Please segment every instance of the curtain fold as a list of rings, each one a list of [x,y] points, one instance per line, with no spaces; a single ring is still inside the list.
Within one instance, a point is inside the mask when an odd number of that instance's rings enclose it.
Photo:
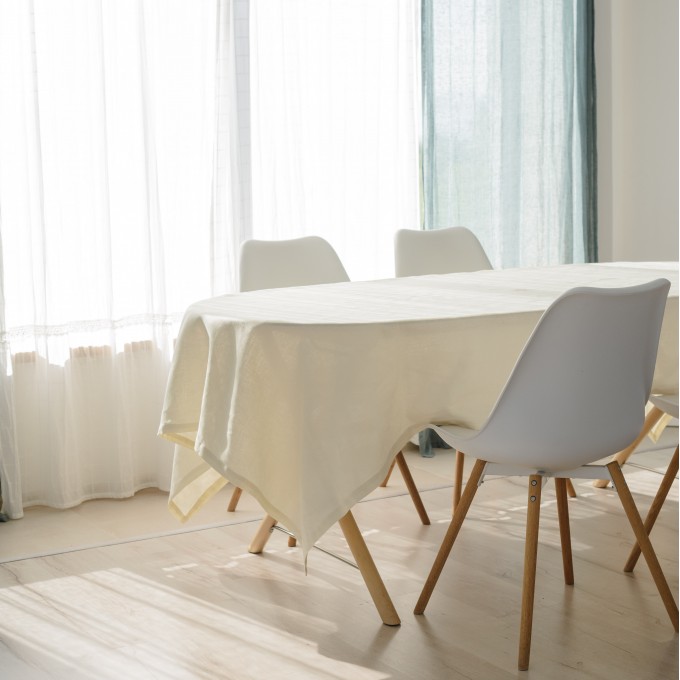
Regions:
[[[0,512],[0,521],[9,518],[20,518],[23,514],[22,500],[20,482],[20,470],[15,427],[14,402],[14,395],[12,387],[12,378],[8,369],[10,362],[10,349],[5,337],[5,302],[3,277],[0,275]],[[0,264],[2,261],[2,236],[0,231]],[[2,217],[0,212],[0,225]]]
[[[494,266],[531,266],[597,260],[597,215],[595,125],[595,91],[593,45],[593,0],[574,0],[499,2],[495,0],[422,0],[423,164],[424,229],[461,225],[470,228],[480,238]]]
[[[580,160],[583,193],[581,201],[582,216],[581,220],[585,262],[598,262],[597,195],[597,111],[596,106],[597,96],[594,42],[594,31],[595,21],[593,0],[582,0],[577,2],[575,27],[577,48],[576,53],[577,90],[575,97],[581,151]]]
[[[1,379],[0,474],[9,516],[20,516],[22,507],[39,504],[62,508],[96,497],[125,497],[144,487],[169,488],[173,447],[156,435],[174,337],[183,312],[192,301],[235,289],[238,243],[249,228],[243,194],[230,188],[238,184],[243,162],[237,134],[236,24],[235,3],[228,0],[32,0],[22,3],[0,1],[0,235],[4,249],[0,260],[5,296],[0,309]],[[14,412],[14,429],[3,415]]]

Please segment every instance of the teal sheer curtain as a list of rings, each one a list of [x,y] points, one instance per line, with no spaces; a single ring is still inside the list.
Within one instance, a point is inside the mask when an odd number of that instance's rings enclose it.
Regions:
[[[597,260],[595,109],[595,83],[593,45],[593,0],[422,0],[423,186],[423,228],[432,229],[461,225],[470,228],[479,237],[495,267],[535,266]]]
[[[533,266],[597,261],[597,178],[593,0],[421,0],[422,123],[422,225],[426,230],[462,225],[474,231],[495,267]],[[419,434],[421,455],[432,456],[432,447],[446,446],[433,430],[427,430]]]

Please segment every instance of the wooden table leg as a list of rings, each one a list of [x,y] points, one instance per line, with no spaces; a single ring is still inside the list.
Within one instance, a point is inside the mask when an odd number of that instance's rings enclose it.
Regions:
[[[375,605],[382,620],[387,625],[393,626],[400,625],[401,622],[387,590],[382,580],[354,518],[350,511],[338,521],[341,528]]]
[[[396,458],[394,458],[383,481],[380,485],[380,487],[386,487],[390,478],[392,472],[396,462]]]
[[[408,491],[423,525],[430,525],[430,520],[410,471],[410,470],[402,452],[400,450],[395,459],[398,465]]]
[[[363,538],[351,512],[340,519],[339,523],[351,551],[381,618],[386,625],[395,626],[400,625],[401,622]],[[277,524],[277,520],[267,514],[263,519],[257,532],[253,539],[249,548],[250,553],[258,554],[262,552],[271,534],[271,529]]]
[[[232,494],[227,510],[229,512],[233,512],[235,511],[240,498],[242,494],[242,489],[239,487],[235,487]]]
[[[248,552],[255,554],[260,554],[264,549],[270,537],[272,528],[277,524],[277,520],[267,514],[263,519],[249,547]]]

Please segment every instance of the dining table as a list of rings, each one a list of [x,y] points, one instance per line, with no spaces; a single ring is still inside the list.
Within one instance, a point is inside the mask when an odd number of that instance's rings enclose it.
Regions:
[[[229,481],[251,493],[267,513],[250,551],[261,552],[267,530],[279,521],[297,537],[305,565],[308,551],[334,523],[339,522],[384,623],[396,625],[399,619],[350,509],[378,486],[408,439],[431,424],[455,424],[477,429],[484,424],[540,316],[562,293],[577,286],[626,287],[665,277],[671,284],[661,333],[652,393],[678,393],[678,262],[616,262],[503,269],[273,289],[223,295],[196,302],[186,310],[175,345],[158,434],[176,444],[168,509],[185,521]]]

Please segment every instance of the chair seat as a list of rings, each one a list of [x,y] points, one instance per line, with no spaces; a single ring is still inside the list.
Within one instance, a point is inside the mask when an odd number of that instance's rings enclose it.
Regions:
[[[651,396],[650,401],[653,405],[676,419],[679,417],[679,409],[678,394],[673,395],[667,395]]]

